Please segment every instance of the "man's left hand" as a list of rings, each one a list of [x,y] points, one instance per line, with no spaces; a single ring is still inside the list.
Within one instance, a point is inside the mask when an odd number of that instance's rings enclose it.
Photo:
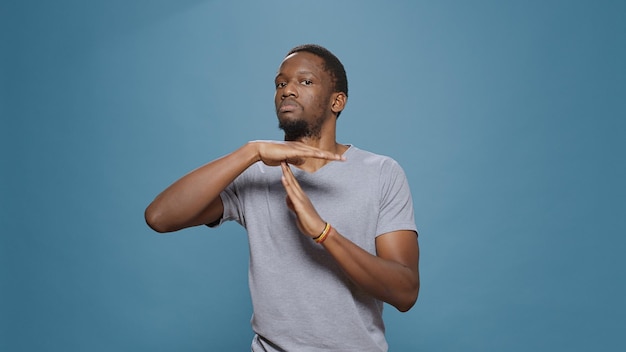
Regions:
[[[286,203],[290,210],[294,212],[297,218],[297,223],[298,227],[302,233],[313,238],[319,235],[323,230],[325,226],[325,222],[324,221],[317,212],[307,195],[301,188],[290,168],[286,162],[282,162],[281,165],[283,175],[282,177],[282,181],[287,193]]]

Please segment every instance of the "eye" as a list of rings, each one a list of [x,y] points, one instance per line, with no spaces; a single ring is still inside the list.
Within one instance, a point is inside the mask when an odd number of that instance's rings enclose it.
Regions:
[[[314,83],[310,80],[304,80],[300,82],[302,83],[301,84],[308,86]]]
[[[282,88],[286,86],[286,83],[284,82],[277,82],[276,84],[275,82],[275,86],[278,90],[278,88]]]

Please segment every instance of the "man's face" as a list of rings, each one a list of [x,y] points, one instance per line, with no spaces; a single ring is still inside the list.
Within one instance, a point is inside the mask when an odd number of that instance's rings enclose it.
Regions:
[[[295,140],[305,137],[319,138],[322,124],[328,118],[333,116],[331,108],[332,103],[331,99],[333,87],[332,77],[323,67],[324,63],[323,59],[313,54],[306,52],[298,52],[289,56],[282,62],[275,80],[276,89],[275,96],[275,106],[280,128],[284,130],[286,140]]]

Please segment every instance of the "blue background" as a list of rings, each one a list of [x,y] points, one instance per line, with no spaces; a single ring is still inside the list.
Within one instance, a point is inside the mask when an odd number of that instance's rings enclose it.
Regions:
[[[157,235],[144,224],[143,210],[158,192],[185,173],[254,139],[281,139],[273,109],[273,76],[286,51],[299,43],[316,42],[334,51],[346,66],[350,85],[350,100],[338,123],[338,140],[396,158],[405,168],[413,192],[417,224],[420,230],[422,289],[417,305],[404,315],[387,306],[385,314],[391,351],[626,351],[626,260],[626,161],[626,3],[622,1],[305,1],[98,0],[32,1],[0,4],[1,67],[0,298],[0,351],[249,351],[251,306],[247,286],[247,241],[243,229],[231,223],[216,231],[198,227],[170,235]]]

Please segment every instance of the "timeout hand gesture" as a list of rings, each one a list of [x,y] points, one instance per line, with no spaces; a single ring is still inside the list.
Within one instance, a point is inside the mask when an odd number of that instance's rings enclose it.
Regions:
[[[336,154],[298,142],[287,141],[283,142],[279,141],[254,141],[250,143],[255,145],[258,157],[259,160],[264,162],[267,166],[277,166],[284,162],[290,163],[296,165],[301,165],[308,158],[314,158],[330,160],[344,160],[341,155]]]
[[[319,215],[308,197],[301,188],[290,168],[286,162],[281,162],[282,174],[283,172],[282,181],[287,193],[286,202],[290,210],[294,212],[297,218],[297,223],[298,227],[302,233],[313,238],[319,235],[324,228],[326,223]]]

